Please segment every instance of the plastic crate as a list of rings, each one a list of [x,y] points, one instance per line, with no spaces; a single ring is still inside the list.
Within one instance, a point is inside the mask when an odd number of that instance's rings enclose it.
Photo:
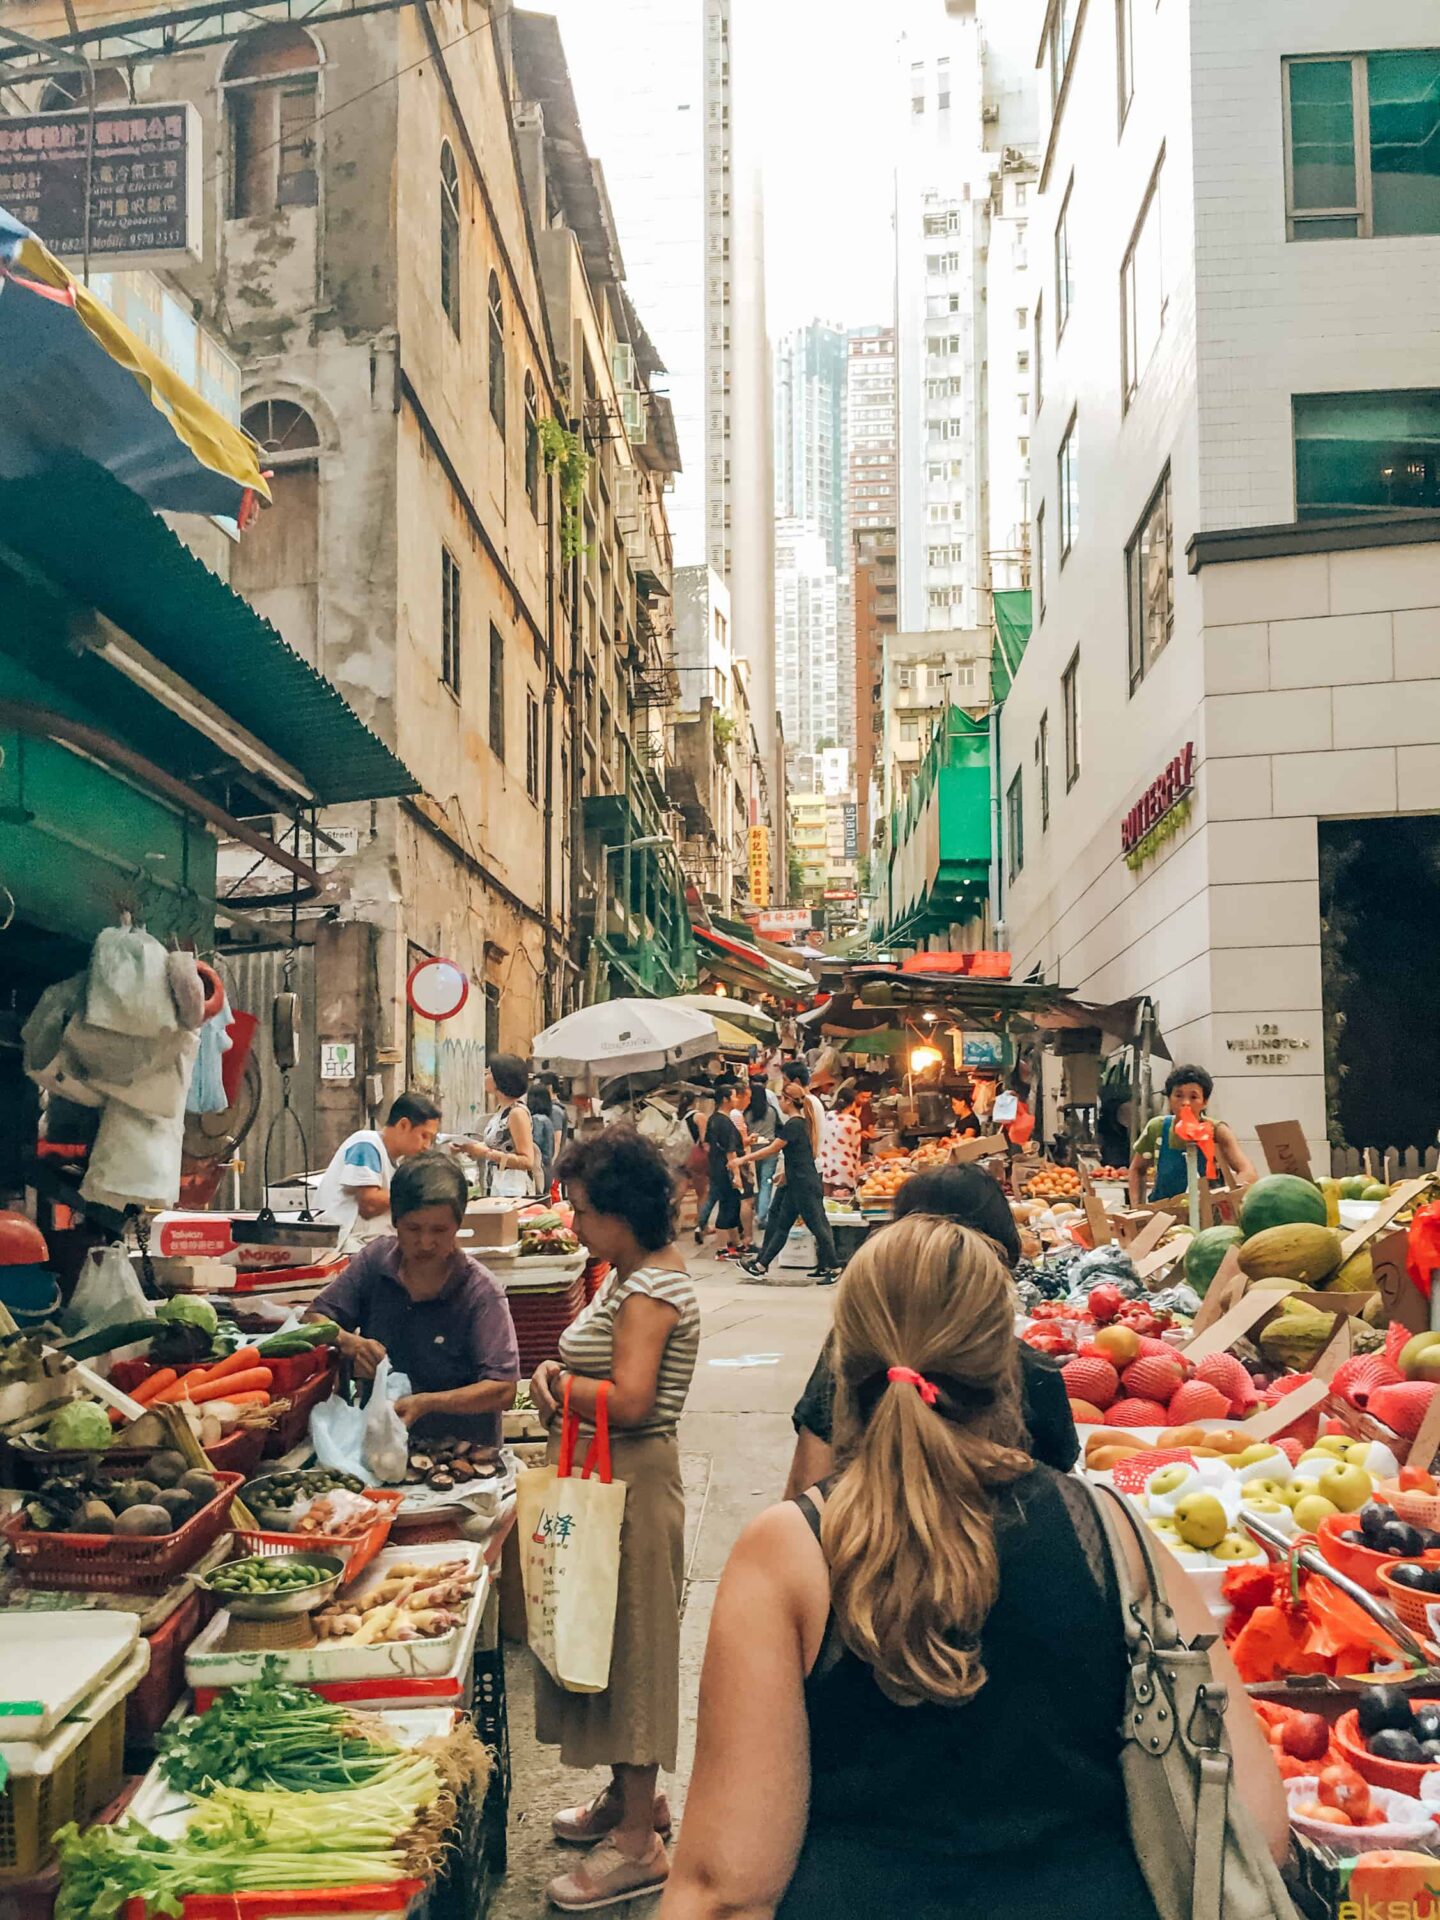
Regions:
[[[330,1553],[345,1560],[346,1568],[342,1585],[356,1578],[374,1559],[387,1542],[395,1515],[405,1496],[402,1490],[378,1489],[366,1491],[365,1497],[380,1509],[373,1524],[358,1536],[340,1536],[236,1530],[235,1541],[246,1554],[278,1558],[300,1553]]]
[[[124,1740],[128,1692],[142,1671],[147,1651],[138,1647],[135,1659],[95,1697],[93,1718],[63,1727],[46,1745],[62,1751],[48,1771],[24,1774],[13,1771],[0,1797],[0,1876],[21,1878],[33,1874],[53,1854],[53,1834],[70,1820],[83,1824],[117,1795],[124,1775]]]
[[[301,1892],[244,1892],[222,1895],[190,1895],[181,1900],[182,1920],[291,1920],[298,1910],[308,1916],[405,1912],[427,1884],[421,1879],[406,1879],[387,1883],[308,1890]],[[145,1902],[139,1898],[128,1901],[121,1910],[122,1920],[148,1920]]]
[[[273,1459],[285,1455],[304,1440],[308,1432],[310,1412],[331,1394],[333,1384],[327,1369],[304,1382],[299,1388],[288,1395],[289,1405],[266,1431],[262,1458]]]
[[[205,1593],[193,1590],[159,1626],[144,1636],[151,1652],[149,1669],[127,1701],[126,1739],[151,1742],[186,1689],[185,1650],[205,1622]]]
[[[259,1363],[268,1368],[272,1375],[271,1393],[277,1397],[291,1393],[317,1373],[329,1370],[335,1350],[322,1344],[306,1353],[272,1358],[263,1357]],[[110,1373],[111,1384],[121,1391],[129,1393],[158,1370],[152,1362],[139,1359],[115,1363]],[[212,1360],[181,1365],[175,1370],[181,1379],[193,1372],[200,1372],[217,1363]],[[263,1340],[245,1343],[263,1346]]]
[[[183,1526],[164,1536],[118,1536],[49,1532],[29,1527],[22,1512],[2,1524],[16,1573],[30,1585],[54,1589],[114,1590],[138,1592],[159,1592],[194,1565],[226,1529],[231,1504],[243,1481],[243,1475],[216,1471],[222,1491]]]

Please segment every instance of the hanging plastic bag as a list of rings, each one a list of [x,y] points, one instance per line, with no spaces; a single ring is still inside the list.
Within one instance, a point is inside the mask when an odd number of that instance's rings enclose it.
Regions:
[[[103,929],[94,941],[88,974],[85,1017],[89,1025],[138,1038],[150,1038],[175,1029],[178,1023],[164,946],[142,928],[126,926]]]
[[[1408,1234],[1407,1251],[1407,1268],[1410,1279],[1428,1300],[1431,1293],[1432,1274],[1440,1267],[1440,1201],[1416,1209]]]
[[[319,1464],[335,1471],[354,1474],[370,1485],[392,1485],[402,1483],[409,1464],[409,1434],[394,1408],[394,1402],[412,1391],[407,1375],[391,1369],[388,1357],[378,1365],[367,1403],[361,1408],[335,1394],[315,1408],[310,1415],[310,1438]]]

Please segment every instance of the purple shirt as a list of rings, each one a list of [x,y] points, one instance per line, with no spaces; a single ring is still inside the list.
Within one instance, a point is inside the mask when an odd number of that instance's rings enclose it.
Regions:
[[[393,1369],[407,1374],[416,1393],[441,1392],[483,1381],[518,1381],[518,1346],[508,1302],[494,1278],[475,1258],[456,1250],[444,1288],[432,1301],[414,1302],[401,1282],[399,1238],[391,1234],[375,1240],[351,1258],[348,1267],[317,1296],[309,1312],[332,1319],[345,1330],[379,1342],[387,1352]],[[428,1415],[411,1429],[416,1435],[443,1432],[497,1447],[502,1439],[502,1417],[499,1411],[468,1416]]]

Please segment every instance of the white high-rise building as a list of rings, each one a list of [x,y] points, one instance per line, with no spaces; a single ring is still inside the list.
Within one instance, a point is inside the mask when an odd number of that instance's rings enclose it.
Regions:
[[[838,742],[841,702],[837,618],[837,570],[830,562],[823,536],[811,522],[785,519],[776,525],[775,607],[777,664],[780,683],[780,706],[788,755],[815,755],[818,741]]]

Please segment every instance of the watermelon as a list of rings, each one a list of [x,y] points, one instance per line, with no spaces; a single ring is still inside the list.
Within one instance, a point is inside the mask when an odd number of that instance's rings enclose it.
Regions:
[[[1191,1239],[1186,1251],[1184,1266],[1185,1280],[1202,1299],[1230,1247],[1239,1243],[1243,1237],[1241,1229],[1233,1225],[1217,1225],[1198,1231]]]
[[[1241,1207],[1241,1227],[1246,1238],[1273,1227],[1308,1223],[1322,1227],[1327,1225],[1326,1197],[1314,1183],[1297,1176],[1280,1174],[1264,1176],[1245,1191]]]

